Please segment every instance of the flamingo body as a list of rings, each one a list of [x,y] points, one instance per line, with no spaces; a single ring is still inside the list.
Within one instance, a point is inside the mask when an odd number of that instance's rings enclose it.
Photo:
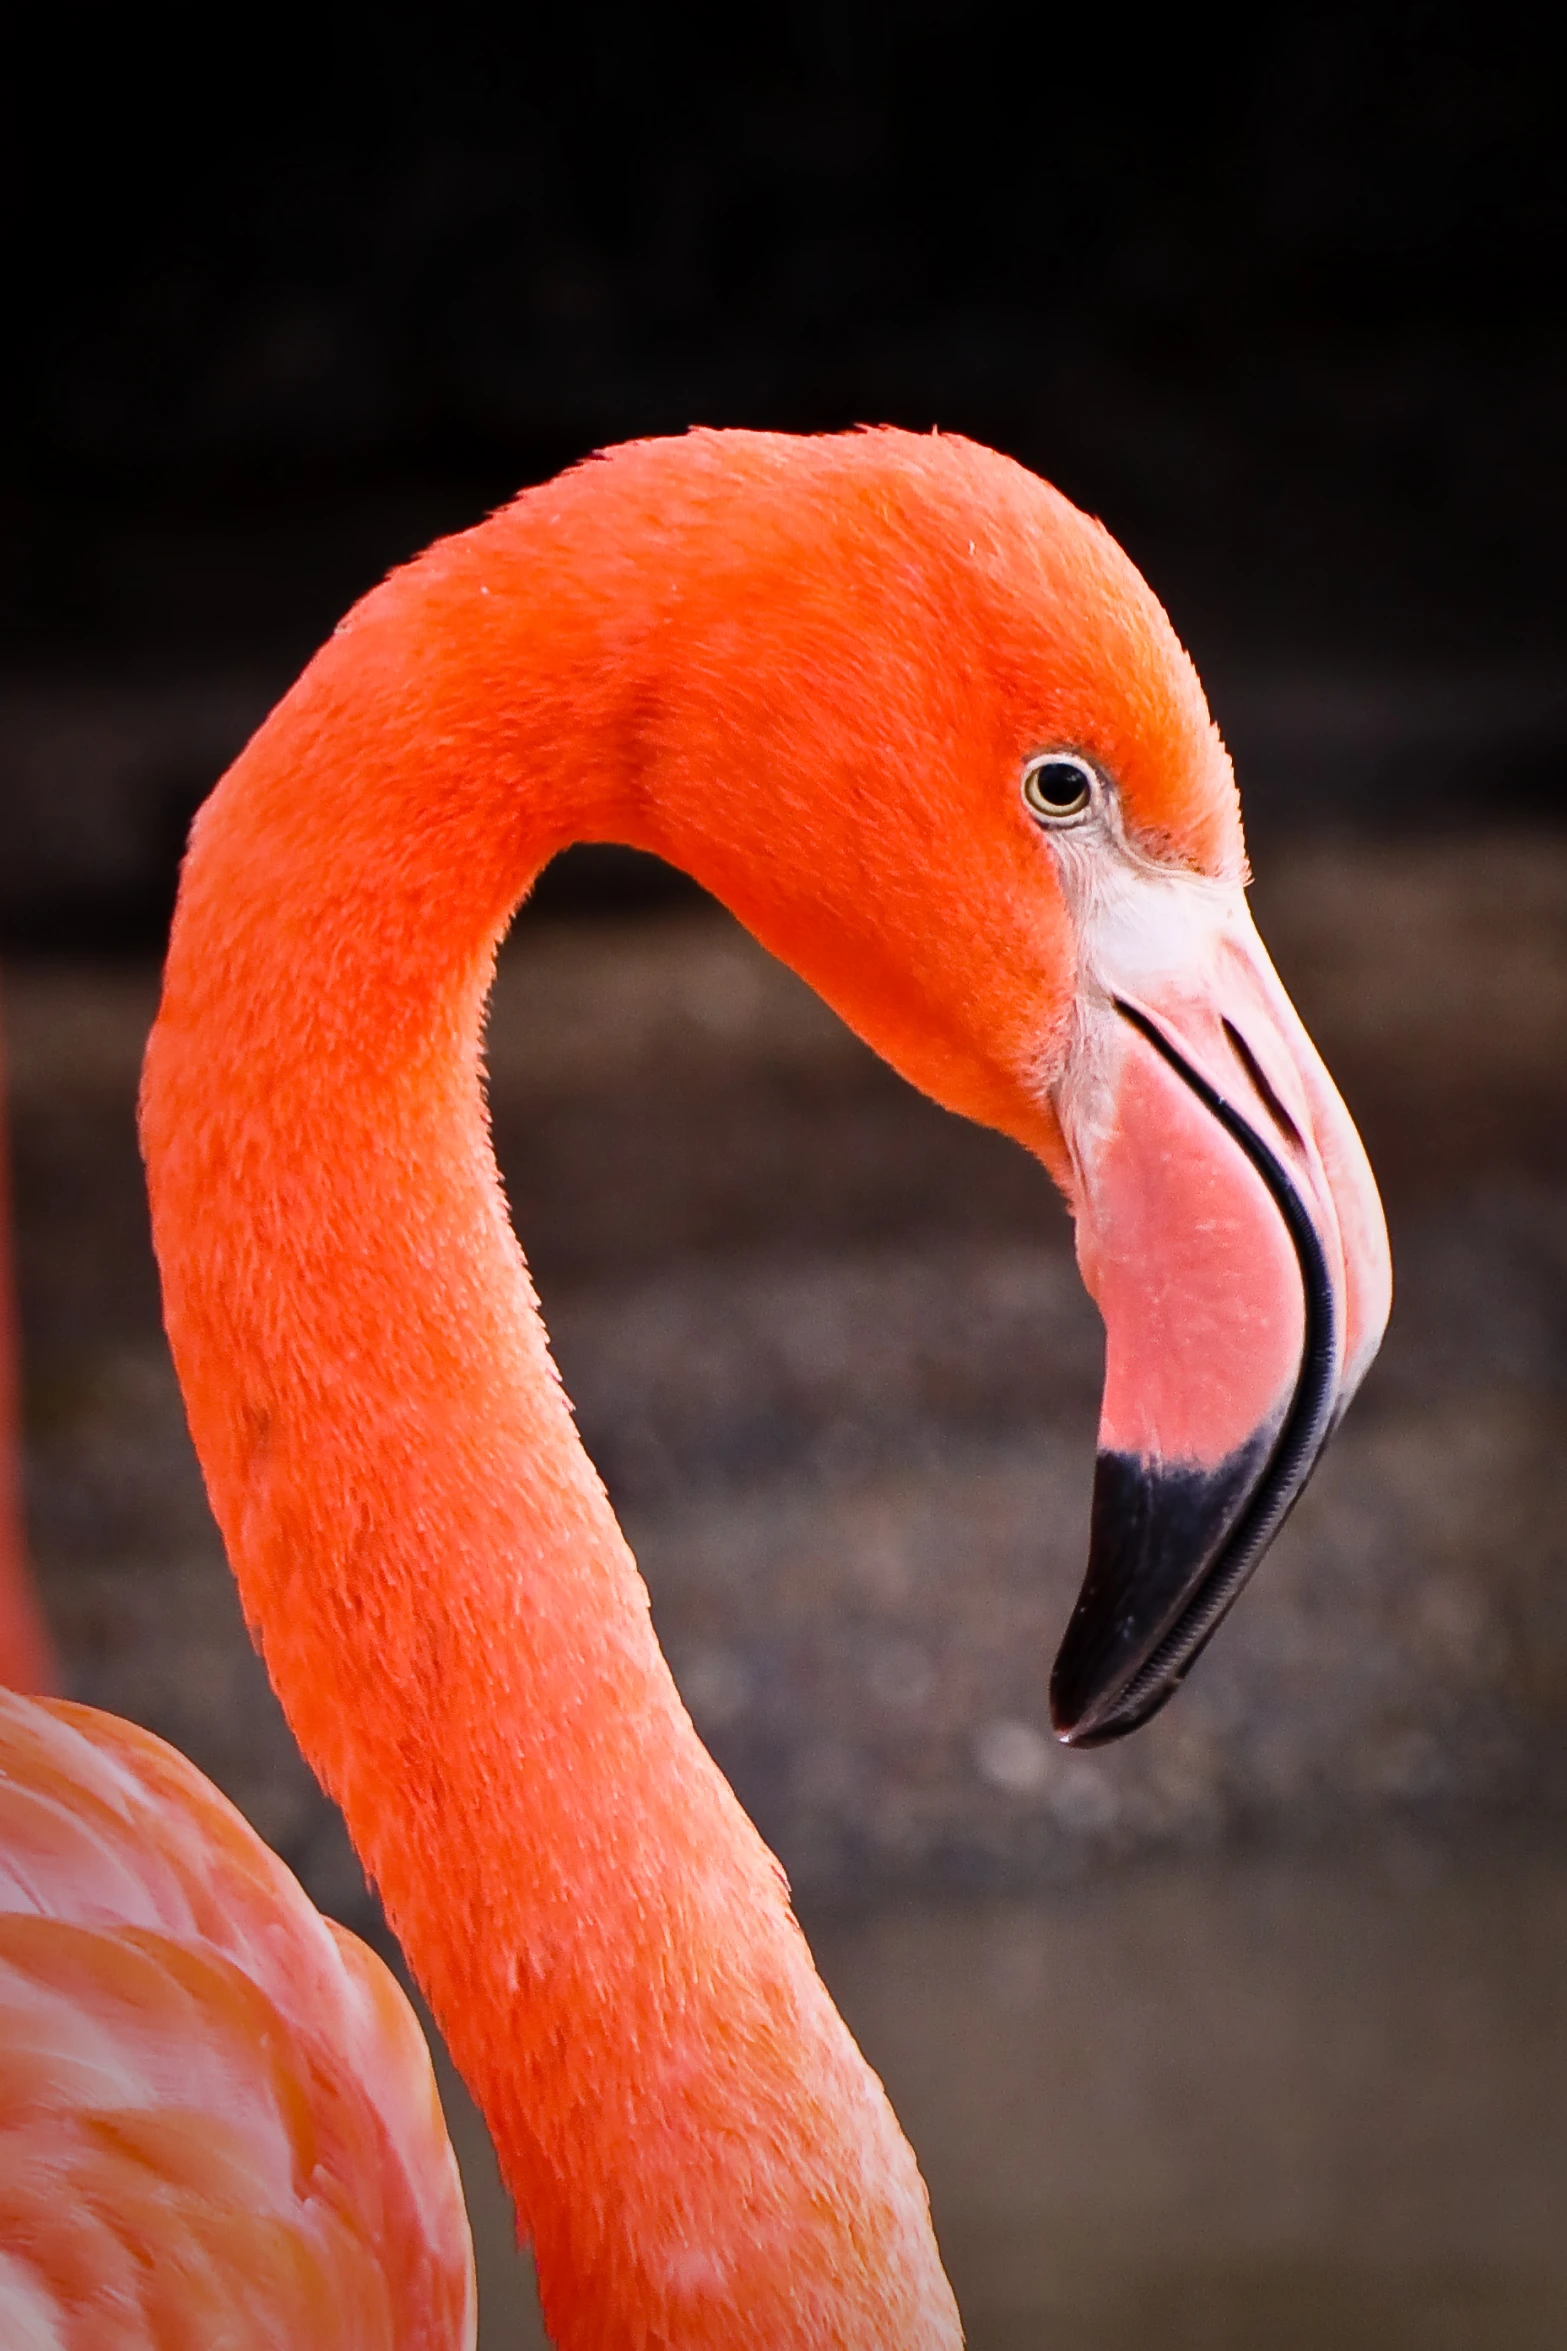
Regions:
[[[471,2245],[425,2043],[401,1990],[371,1950],[317,1913],[290,1874],[202,1775],[152,1735],[91,1709],[0,1694],[0,2339],[9,2351],[371,2351],[459,2351],[475,2333]]]

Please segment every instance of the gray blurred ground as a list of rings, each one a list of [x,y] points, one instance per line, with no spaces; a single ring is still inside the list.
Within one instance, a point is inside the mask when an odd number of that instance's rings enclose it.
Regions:
[[[829,1972],[916,2135],[977,2344],[1010,2351],[1060,2333],[1092,2346],[1544,2345],[1567,2327],[1567,2259],[1556,2250],[1567,2187],[1567,1832],[1567,840],[1449,829],[1440,839],[1282,841],[1262,861],[1257,914],[1284,976],[1359,1119],[1389,1200],[1400,1291],[1385,1356],[1255,1587],[1176,1705],[1126,1748],[1067,1757],[1048,1741],[1044,1681],[1084,1556],[1100,1344],[1048,1181],[1017,1152],[918,1101],[722,916],[696,911],[567,927],[524,918],[504,961],[491,1027],[492,1094],[502,1166],[582,1426],[648,1575],[661,1634],[696,1721],[791,1873]],[[294,1752],[242,1630],[161,1345],[130,1112],[152,969],[53,963],[6,971],[32,1542],[73,1693],[149,1722],[225,1785],[329,1909],[374,1925],[346,1839]]]

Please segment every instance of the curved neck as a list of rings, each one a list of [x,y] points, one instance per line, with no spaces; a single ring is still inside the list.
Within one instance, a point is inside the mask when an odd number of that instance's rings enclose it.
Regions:
[[[912,2155],[813,1969],[777,1868],[695,1735],[652,1635],[646,1592],[569,1416],[498,1185],[478,1075],[482,1013],[497,939],[542,861],[573,837],[640,839],[679,855],[681,814],[651,799],[638,736],[671,645],[673,601],[624,628],[599,579],[589,589],[543,493],[394,578],[351,617],[236,764],[196,825],[143,1087],[143,1132],[168,1324],[197,1446],[249,1616],[300,1744],[335,1798],[494,2138],[536,2256],[547,2322],[561,2345],[952,2347],[961,2339]]]

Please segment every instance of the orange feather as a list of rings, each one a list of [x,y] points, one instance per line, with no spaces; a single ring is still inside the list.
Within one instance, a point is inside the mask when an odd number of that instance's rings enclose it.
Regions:
[[[264,2351],[319,2342],[372,2351],[447,2351],[473,2338],[472,2250],[423,2036],[393,1978],[363,1943],[320,1918],[292,1877],[204,1778],[153,1736],[86,1708],[0,1694],[0,2341],[81,2350]]]

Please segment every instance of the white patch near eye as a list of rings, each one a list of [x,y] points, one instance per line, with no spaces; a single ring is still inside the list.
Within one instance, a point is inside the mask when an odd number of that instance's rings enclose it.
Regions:
[[[1153,992],[1166,1002],[1172,993],[1200,993],[1229,942],[1256,941],[1242,886],[1158,863],[1128,841],[1116,794],[1106,789],[1097,800],[1093,821],[1046,832],[1076,933],[1078,967],[1067,1056],[1050,1089],[1072,1160],[1081,1178],[1102,1139],[1115,1102],[1114,1079],[1131,1034],[1113,1010],[1117,997],[1136,1002]]]

